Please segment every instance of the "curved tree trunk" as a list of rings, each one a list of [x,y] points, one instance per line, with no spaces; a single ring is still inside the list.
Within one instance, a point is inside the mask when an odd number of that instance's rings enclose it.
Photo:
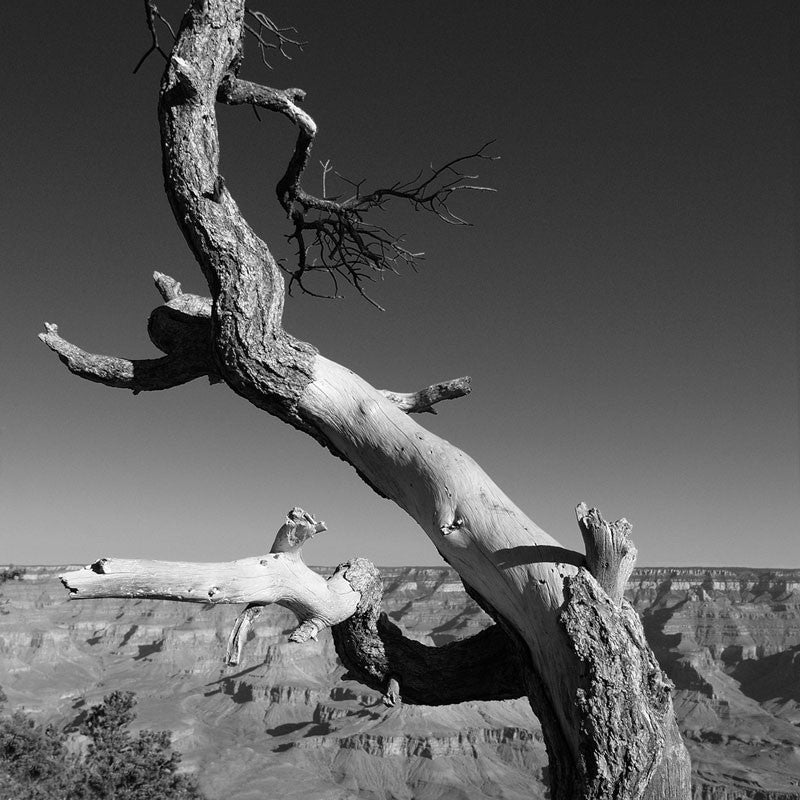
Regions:
[[[256,87],[245,92],[236,72],[241,59],[243,0],[197,0],[186,14],[162,81],[159,106],[165,188],[176,219],[210,286],[211,306],[159,283],[169,311],[156,316],[151,335],[167,353],[166,360],[190,363],[182,373],[172,363],[168,375],[160,375],[158,361],[146,385],[138,385],[136,370],[121,363],[102,363],[60,339],[54,325],[43,338],[74,371],[99,382],[136,389],[164,388],[204,374],[223,381],[246,400],[311,435],[335,455],[351,464],[372,489],[405,509],[504,631],[513,651],[517,652],[527,695],[540,718],[550,759],[551,797],[601,800],[602,798],[689,798],[688,758],[676,730],[668,685],[646,643],[631,607],[620,601],[629,550],[603,549],[620,531],[604,529],[599,516],[580,518],[586,540],[604,555],[588,565],[583,555],[562,547],[519,510],[467,454],[422,427],[406,414],[396,395],[378,390],[344,367],[321,356],[312,345],[293,339],[281,326],[284,290],[282,277],[267,245],[253,233],[218,173],[219,160],[216,102],[250,102],[257,88],[263,105],[287,116],[299,126],[298,145],[282,185],[289,181],[307,158],[316,126],[297,104],[303,92]]]

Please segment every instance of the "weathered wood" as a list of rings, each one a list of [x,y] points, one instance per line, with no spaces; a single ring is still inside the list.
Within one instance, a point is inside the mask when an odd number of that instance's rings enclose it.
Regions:
[[[56,324],[45,323],[46,332],[38,335],[40,339],[56,353],[69,370],[80,377],[112,387],[130,389],[135,393],[171,388],[204,376],[212,382],[220,381],[213,351],[211,320],[211,301],[207,298],[182,292],[179,283],[168,276],[155,272],[154,281],[165,302],[153,310],[148,320],[148,334],[154,345],[166,355],[160,358],[132,360],[88,352],[62,338]]]
[[[227,91],[227,102],[245,102],[252,89],[234,81],[240,60],[244,0],[195,0],[185,16],[162,81],[159,108],[165,189],[178,224],[207,281],[211,297],[211,315],[193,312],[172,285],[158,285],[167,303],[150,319],[154,341],[170,350],[210,339],[214,374],[248,401],[313,436],[334,454],[348,462],[370,486],[408,512],[517,645],[526,690],[534,710],[541,719],[550,758],[551,796],[555,800],[636,799],[657,772],[659,753],[671,752],[665,743],[675,727],[670,704],[657,680],[650,686],[649,654],[618,598],[627,555],[622,527],[606,530],[584,515],[589,567],[609,592],[586,578],[584,556],[564,548],[532,522],[465,453],[418,425],[395,403],[349,370],[320,356],[313,346],[290,337],[281,326],[285,286],[272,254],[244,220],[219,171],[219,147],[215,103]],[[341,623],[355,612],[360,596],[339,572],[327,583],[303,565],[296,550],[223,565],[167,565],[163,562],[102,561],[64,578],[75,597],[146,596],[206,602],[282,603],[299,612],[303,621],[295,637],[314,636],[320,625]],[[262,101],[275,104],[299,126],[297,144],[278,188],[280,201],[289,212],[301,194],[297,183],[317,127],[309,115],[298,108],[299,90],[277,90]],[[137,387],[134,363],[86,355],[50,331],[45,340],[78,375],[117,386]],[[163,388],[190,377],[199,365],[169,365],[168,375],[159,367],[143,388]],[[384,671],[375,667],[390,699],[414,683],[390,672],[390,658]],[[378,617],[369,635],[378,637],[385,654],[393,647],[393,630]],[[229,644],[236,657],[255,612],[246,610]],[[662,775],[683,775],[684,763],[678,754]],[[618,645],[620,656],[603,647],[602,635]]]
[[[252,403],[297,427],[303,427],[294,410],[297,400],[310,379],[315,348],[288,335],[281,326],[285,288],[279,267],[269,249],[246,222],[219,173],[219,146],[216,109],[219,86],[231,76],[240,55],[244,0],[195,0],[186,14],[162,80],[159,102],[163,173],[166,193],[176,220],[207,281],[213,304],[213,342],[220,374],[231,388]]]
[[[626,585],[635,565],[637,550],[630,537],[632,526],[624,517],[610,524],[603,519],[598,509],[590,508],[583,502],[576,507],[576,514],[586,550],[587,567],[617,607],[621,604]]]
[[[266,604],[274,603],[290,608],[302,622],[289,639],[299,643],[315,637],[324,627],[332,627],[336,651],[350,672],[349,676],[385,693],[386,704],[406,703],[436,705],[476,700],[510,699],[525,695],[525,686],[520,663],[509,637],[496,625],[464,640],[434,648],[408,638],[380,610],[382,587],[379,571],[367,560],[359,559],[340,565],[327,581],[301,561],[299,545],[293,549],[230,562],[206,563],[103,559],[59,577],[73,600],[120,597],[208,603],[249,603],[236,619],[227,643],[225,662],[230,665],[240,664],[248,632]],[[292,509],[277,539],[286,541],[285,529],[304,527],[312,530],[320,524],[300,509]]]
[[[180,562],[102,558],[80,570],[64,573],[60,577],[72,600],[111,597],[161,599],[189,602],[263,605],[274,603],[290,608],[297,616],[305,632],[312,627],[315,632],[347,619],[355,611],[360,595],[339,571],[327,580],[305,565],[298,545],[292,549],[256,557],[218,563]],[[258,613],[246,609],[235,624],[228,645],[228,657],[234,655],[239,660],[245,632]],[[312,517],[296,507],[289,514],[281,531],[304,525],[317,526]]]
[[[627,601],[617,606],[588,571],[584,569],[567,581],[567,596],[561,619],[569,635],[570,643],[581,662],[580,684],[576,699],[582,720],[580,731],[583,796],[599,800],[622,798],[638,799],[642,797],[664,757],[668,729],[674,718],[671,701],[672,684],[662,671],[646,642],[639,617]],[[676,743],[671,741],[670,757],[674,759]]]
[[[248,634],[254,621],[261,613],[263,609],[263,605],[255,604],[249,604],[237,617],[228,639],[225,656],[225,664],[232,666],[238,665],[242,661],[243,650],[246,643]]]
[[[662,757],[642,795],[642,800],[685,800],[692,797],[691,775],[692,769],[689,754],[679,730],[670,698],[669,708],[665,716],[665,739]]]
[[[60,336],[57,324],[45,323],[46,332],[39,334],[39,338],[54,352],[71,372],[79,377],[115,388],[129,389],[135,393],[168,389],[205,376],[214,377],[216,373],[213,363],[209,360],[209,354],[201,348],[176,354],[170,354],[159,358],[133,360],[90,353],[72,344]]]
[[[325,522],[317,522],[311,515],[296,506],[287,515],[286,521],[278,532],[269,553],[297,552],[312,537],[326,530]]]
[[[521,663],[513,644],[500,626],[495,625],[473,636],[439,646],[428,646],[404,636],[399,628],[381,610],[382,587],[379,573],[372,564],[363,558],[339,566],[345,578],[362,596],[354,614],[331,629],[338,656],[348,671],[346,677],[358,680],[384,693],[384,701],[388,706],[404,702],[413,704],[440,705],[475,700],[493,700],[517,698],[526,695]]]
[[[181,284],[171,277],[157,271],[153,272],[153,278],[155,285],[165,302],[174,299],[182,294]]]
[[[431,406],[444,400],[453,399],[467,395],[471,392],[471,379],[467,376],[455,379],[435,384],[413,393],[399,393],[388,390],[380,390],[382,394],[406,413],[438,413]]]

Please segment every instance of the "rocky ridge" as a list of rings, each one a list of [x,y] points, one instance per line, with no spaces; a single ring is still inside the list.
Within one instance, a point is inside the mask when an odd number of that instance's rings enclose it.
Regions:
[[[242,800],[269,798],[468,800],[546,797],[543,779],[547,762],[538,724],[525,700],[432,707],[416,706],[385,707],[376,693],[353,681],[344,681],[328,632],[302,646],[286,641],[296,622],[290,612],[274,606],[259,617],[239,668],[222,667],[225,644],[238,608],[164,602],[108,600],[69,602],[56,576],[65,567],[35,567],[0,586],[0,681],[12,707],[23,708],[45,719],[74,720],[112,688],[133,689],[139,698],[138,726],[172,730],[187,769],[196,770],[209,797]],[[626,595],[642,617],[650,643],[675,685],[675,709],[694,762],[694,797],[709,800],[787,800],[800,798],[800,570],[640,568],[634,571]],[[438,645],[476,632],[491,622],[468,598],[452,569],[438,568],[383,568],[386,612],[412,637]]]

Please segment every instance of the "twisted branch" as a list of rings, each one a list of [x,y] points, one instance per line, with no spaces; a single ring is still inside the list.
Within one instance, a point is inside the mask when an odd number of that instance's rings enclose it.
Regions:
[[[245,8],[245,13],[257,24],[257,28],[247,22],[243,23],[243,27],[256,41],[263,63],[267,68],[273,69],[267,58],[267,50],[278,50],[285,59],[292,60],[286,48],[292,46],[301,51],[306,43],[293,38],[288,34],[297,32],[294,27],[280,27],[269,17],[261,11],[255,11],[249,8]]]
[[[277,199],[294,226],[287,238],[297,244],[297,266],[282,269],[290,276],[289,293],[295,283],[305,294],[332,299],[340,299],[339,278],[350,284],[372,305],[381,308],[364,290],[365,281],[373,281],[375,274],[387,271],[396,272],[399,265],[404,264],[416,269],[416,262],[424,256],[424,252],[415,252],[404,246],[404,239],[382,226],[370,223],[365,218],[369,211],[385,208],[392,199],[408,202],[415,210],[429,212],[448,224],[470,225],[451,209],[450,200],[457,191],[495,191],[474,183],[478,176],[462,172],[463,165],[474,160],[496,160],[485,152],[491,143],[487,143],[474,152],[454,159],[439,167],[430,166],[428,174],[419,173],[411,180],[366,192],[362,191],[363,182],[354,182],[335,172],[338,177],[349,186],[350,195],[344,199],[314,196],[303,189],[301,179],[307,167],[317,130],[316,122],[299,105],[305,98],[305,92],[299,88],[276,89],[240,79],[230,71],[224,76],[217,90],[217,100],[228,105],[245,104],[285,115],[299,130],[294,149],[284,174],[276,186]],[[308,273],[327,273],[332,283],[332,293],[322,294],[309,288],[304,281]],[[323,167],[323,185],[332,170],[328,161]]]
[[[361,596],[354,614],[331,628],[337,655],[348,670],[344,677],[357,680],[376,690],[384,692],[384,703],[391,706],[403,701],[413,704],[440,705],[476,700],[512,699],[526,695],[525,684],[517,650],[508,635],[496,624],[473,636],[437,647],[425,645],[409,638],[381,611],[382,586],[378,570],[366,559],[357,559],[340,567],[346,579]]]
[[[59,334],[57,325],[45,322],[46,332],[39,334],[39,338],[54,352],[74,375],[112,387],[132,390],[134,394],[171,388],[201,377],[214,375],[214,367],[205,357],[193,358],[186,354],[165,356],[157,359],[131,360],[110,356],[90,353],[63,339]]]
[[[314,294],[303,282],[308,272],[326,272],[332,281],[334,293],[320,296],[339,299],[337,276],[348,282],[372,305],[381,308],[364,290],[364,281],[374,281],[376,273],[388,271],[397,273],[397,267],[404,264],[414,269],[425,253],[412,251],[405,246],[403,237],[394,234],[385,227],[368,222],[365,216],[372,210],[385,208],[392,199],[406,201],[416,210],[431,213],[448,224],[470,225],[453,211],[449,203],[453,194],[460,191],[495,191],[491,188],[471,183],[479,176],[462,173],[461,166],[470,160],[495,160],[485,153],[488,143],[473,153],[453,159],[440,167],[431,167],[427,178],[420,173],[411,180],[366,192],[362,191],[363,181],[355,182],[333,172],[350,187],[351,195],[343,200],[312,196],[301,187],[300,180],[307,165],[316,129],[309,128],[299,134],[294,153],[286,173],[277,186],[279,200],[293,223],[294,231],[287,238],[297,243],[298,264],[294,269],[284,269],[290,276],[289,291],[295,282],[303,292]],[[325,178],[331,170],[328,163],[323,168]]]
[[[182,293],[179,282],[157,271],[153,277],[157,288],[166,302],[152,311],[148,323],[148,331],[151,341],[166,355],[160,358],[132,360],[88,352],[61,337],[57,324],[45,323],[46,332],[39,334],[39,338],[54,352],[71,372],[79,377],[111,387],[132,390],[134,394],[171,388],[206,375],[213,384],[220,380],[213,356],[211,340],[210,299],[195,295]]]
[[[102,558],[81,569],[59,576],[71,600],[113,597],[158,599],[217,604],[248,603],[235,621],[226,646],[225,663],[231,666],[240,664],[249,631],[266,604],[278,604],[291,609],[301,622],[289,637],[292,642],[304,643],[331,626],[337,653],[349,672],[348,676],[385,693],[384,702],[389,706],[401,702],[437,705],[474,700],[519,698],[525,693],[521,670],[511,639],[496,625],[464,640],[433,648],[408,638],[381,612],[382,584],[378,569],[364,558],[341,564],[327,581],[303,563],[302,545],[326,527],[298,507],[289,511],[268,555],[222,563],[195,563]]]
[[[344,620],[354,612],[360,596],[338,571],[326,580],[304,564],[299,545],[291,549],[274,549],[264,556],[219,563],[202,563],[102,558],[81,569],[63,574],[59,578],[74,600],[112,597],[160,599],[213,604],[249,604],[239,616],[229,639],[226,657],[229,663],[238,663],[249,627],[260,612],[254,609],[273,603],[287,607],[297,615],[305,631],[312,625],[315,632]],[[287,538],[303,541],[322,527],[300,508],[293,508],[276,536],[276,545]],[[293,641],[305,640],[292,636]]]

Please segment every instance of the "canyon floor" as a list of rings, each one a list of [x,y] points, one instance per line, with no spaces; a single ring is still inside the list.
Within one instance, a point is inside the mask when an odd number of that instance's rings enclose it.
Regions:
[[[292,644],[286,638],[297,622],[289,611],[271,606],[258,619],[239,667],[224,667],[222,661],[230,628],[239,608],[158,601],[91,600],[70,602],[56,577],[65,567],[28,567],[21,579],[0,583],[0,683],[8,697],[7,709],[23,709],[43,720],[72,722],[113,689],[133,690],[138,698],[136,728],[170,729],[186,769],[196,773],[209,799],[244,800],[464,800],[544,798],[547,761],[538,723],[525,700],[475,703],[439,707],[413,706],[385,707],[377,693],[344,679],[327,630],[316,643]],[[694,797],[706,800],[800,800],[800,570],[641,568],[633,573],[626,595],[642,617],[647,636],[662,665],[675,684],[675,709],[694,764]],[[492,622],[469,600],[453,570],[438,568],[384,568],[385,610],[411,637],[438,645],[476,632]]]

